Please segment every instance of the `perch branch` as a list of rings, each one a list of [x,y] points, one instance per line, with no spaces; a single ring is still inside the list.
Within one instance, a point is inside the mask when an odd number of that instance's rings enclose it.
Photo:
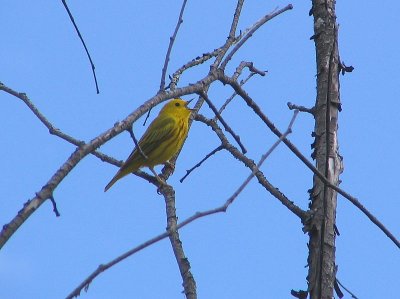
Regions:
[[[87,290],[94,279],[102,273],[125,259],[159,241],[169,237],[183,227],[191,223],[192,222],[204,217],[219,213],[226,212],[229,207],[244,189],[259,170],[258,169],[284,138],[291,133],[293,124],[297,115],[297,112],[295,112],[286,131],[282,137],[278,139],[266,153],[262,157],[250,175],[237,189],[224,203],[224,204],[216,208],[196,213],[190,217],[179,223],[168,223],[167,231],[152,238],[124,253],[118,257],[107,263],[99,265],[97,269],[86,278],[65,298],[67,299],[71,299],[79,296],[82,290]],[[170,200],[175,201],[172,198],[166,199],[166,204],[167,214],[175,214],[175,205],[167,204]],[[166,193],[165,197],[170,196],[174,197],[174,192],[171,186],[164,186],[161,191]],[[182,257],[185,264],[188,260],[183,255]],[[176,219],[176,215],[172,218]],[[172,229],[170,228],[176,226]]]
[[[81,143],[71,155],[46,183],[43,186],[36,196],[26,202],[23,207],[9,223],[4,225],[0,233],[0,249],[18,229],[44,202],[52,196],[53,192],[75,166],[86,156],[94,152],[99,147],[115,136],[128,129],[132,124],[135,121],[145,113],[152,107],[170,98],[177,97],[187,94],[197,93],[204,89],[204,84],[210,84],[216,80],[216,76],[207,76],[201,82],[182,88],[167,92],[159,93],[147,101],[129,115],[122,121],[116,124],[108,130],[102,133],[87,143]],[[150,176],[141,172],[137,172],[142,177],[149,178],[148,181],[154,183],[154,179]],[[42,115],[37,111],[33,110],[36,116],[43,122]],[[0,90],[7,91],[4,85],[0,83]],[[17,94],[18,98],[24,98],[24,94]]]
[[[190,265],[189,261],[184,252],[183,246],[179,236],[178,227],[178,219],[176,214],[175,201],[175,192],[173,188],[168,185],[164,185],[159,188],[160,192],[164,197],[166,208],[167,229],[168,235],[174,254],[176,261],[178,265],[183,282],[184,292],[187,299],[197,299],[196,284],[193,276],[190,269]]]

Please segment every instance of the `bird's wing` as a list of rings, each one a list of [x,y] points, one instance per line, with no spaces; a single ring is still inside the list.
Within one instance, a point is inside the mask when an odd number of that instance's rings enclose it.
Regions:
[[[153,152],[165,141],[169,139],[174,136],[174,131],[176,128],[175,122],[176,123],[175,119],[170,117],[163,118],[154,120],[147,129],[144,134],[141,138],[138,143],[140,148],[147,157],[151,157]],[[136,147],[126,160],[122,166],[119,171],[121,177],[133,171],[137,171],[137,168],[141,167],[144,159]]]
[[[150,160],[157,156],[159,154],[155,151],[160,149],[160,145],[176,136],[176,132],[177,128],[175,119],[171,117],[164,117],[162,118],[157,118],[153,121],[139,141],[139,145],[141,149]],[[118,180],[128,174],[135,171],[139,168],[145,164],[143,163],[144,159],[139,152],[136,147],[121,167],[117,173],[105,188],[105,192]]]
[[[171,117],[166,117],[159,119],[157,119],[151,124],[142,137],[139,142],[139,146],[146,155],[151,155],[151,152],[155,150],[159,145],[172,138],[175,134],[175,130],[177,129],[176,124],[176,120]]]

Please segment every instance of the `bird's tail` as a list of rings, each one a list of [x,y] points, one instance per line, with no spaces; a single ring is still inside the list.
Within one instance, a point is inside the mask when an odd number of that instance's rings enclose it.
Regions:
[[[128,174],[126,173],[125,173],[120,170],[120,171],[117,172],[117,173],[106,186],[104,189],[104,193],[105,192],[114,185],[115,182],[118,181],[118,180]]]
[[[104,190],[105,193],[116,181],[117,181],[123,177],[133,172],[136,172],[141,166],[138,160],[136,155],[134,150],[116,174],[106,186]]]

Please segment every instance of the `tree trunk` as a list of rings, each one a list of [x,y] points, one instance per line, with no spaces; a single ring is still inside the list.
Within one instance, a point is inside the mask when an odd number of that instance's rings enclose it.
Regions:
[[[335,185],[339,185],[339,176],[343,169],[342,160],[338,152],[338,143],[337,132],[338,114],[340,110],[339,87],[339,59],[337,37],[337,28],[335,10],[335,0],[312,0],[312,12],[314,19],[314,34],[313,38],[315,42],[317,70],[317,97],[314,109],[315,127],[314,135],[315,139],[313,146],[314,150],[312,156],[316,161],[316,166],[320,172],[324,173],[330,182]],[[314,175],[313,182],[313,187],[310,192],[311,201],[310,206],[313,215],[309,232],[310,239],[309,244],[309,254],[308,258],[309,272],[307,277],[309,294],[311,299],[328,299],[333,298],[336,271],[335,260],[335,245],[336,229],[335,225],[337,198],[337,194]]]

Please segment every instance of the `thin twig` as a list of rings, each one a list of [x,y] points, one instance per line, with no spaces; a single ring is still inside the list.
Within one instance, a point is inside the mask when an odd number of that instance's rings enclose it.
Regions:
[[[96,89],[97,94],[99,94],[99,89],[96,75],[95,70],[95,66],[93,62],[87,47],[83,38],[76,24],[73,16],[69,9],[68,4],[67,6],[66,0],[62,0],[62,2],[65,8],[74,27],[83,45],[87,55],[90,62],[93,75],[95,83]]]
[[[127,129],[130,135],[134,142],[135,146],[135,147],[139,152],[142,157],[146,160],[148,159],[147,155],[143,152],[134,134],[132,127],[130,127]]]
[[[244,62],[244,61],[240,63],[240,64],[236,69],[234,74],[235,75],[231,76],[237,80],[239,76],[240,76],[242,72],[244,67],[248,67],[251,72],[249,74],[246,78],[240,81],[240,86],[242,86],[250,80],[254,75],[258,74],[262,76],[265,76],[266,72],[265,71],[261,71],[255,68],[254,69],[253,63],[249,62]],[[234,92],[233,93],[225,102],[218,111],[220,115],[227,106],[233,99],[237,94],[238,93]],[[213,119],[215,121],[218,119],[216,115]]]
[[[160,92],[164,91],[165,87],[165,79],[168,66],[172,49],[174,43],[181,24],[183,23],[183,15],[187,0],[183,0],[182,6],[180,12],[176,26],[173,34],[170,38],[169,46],[168,47],[165,58],[164,65],[162,69],[162,73],[160,83],[159,93]],[[149,109],[149,110],[144,121],[143,126],[145,125],[150,115],[152,109]]]
[[[347,292],[353,297],[351,298],[357,299],[359,298],[348,289],[336,278],[336,282]]]
[[[336,294],[340,299],[344,297],[344,295],[337,281],[336,277],[335,278],[333,288]],[[336,275],[336,273],[334,274]]]
[[[270,20],[286,11],[290,10],[294,7],[291,3],[283,8],[271,13],[264,16],[252,26],[245,36],[241,39],[229,53],[221,64],[220,68],[224,70],[227,64],[232,58],[233,56],[242,46],[255,32],[257,30],[263,25]]]
[[[299,105],[294,104],[290,102],[288,102],[287,105],[290,110],[299,110],[300,112],[304,112],[309,113],[313,115],[314,115],[314,111],[315,109],[314,107],[310,108],[309,108]]]
[[[234,92],[232,94],[224,103],[220,108],[218,111],[219,114],[223,114],[222,113],[237,94],[238,93]],[[240,85],[242,86],[253,77],[256,73],[251,72],[246,78],[240,81]],[[217,117],[216,115],[213,119],[213,121],[217,121]]]
[[[183,23],[183,15],[187,0],[183,0],[183,1],[179,16],[173,35],[170,38],[170,40],[167,52],[165,58],[164,65],[162,69],[162,73],[161,77],[160,88],[159,90],[161,91],[165,89],[165,81],[166,73],[168,68],[168,64],[169,62],[172,49],[174,43],[181,24]]]
[[[235,80],[239,79],[238,78],[242,73],[244,68],[248,68],[249,69],[251,73],[257,74],[261,76],[265,76],[266,74],[266,72],[257,69],[252,62],[242,61],[236,69],[235,72],[232,77]],[[241,85],[243,85],[242,83]]]
[[[224,147],[223,145],[220,145],[209,153],[199,162],[191,168],[188,170],[186,170],[186,173],[180,180],[181,183],[189,176],[191,172],[195,170],[197,168],[201,166],[203,162],[204,162],[213,155],[219,151],[220,151],[225,148]]]
[[[214,50],[215,51],[205,53],[193,59],[182,66],[177,70],[175,71],[171,77],[170,89],[172,90],[175,89],[180,77],[184,71],[190,68],[204,63],[213,57],[216,57],[220,51],[220,47]]]
[[[60,217],[60,214],[57,208],[57,205],[55,200],[53,196],[50,196],[50,200],[53,206],[53,212],[55,213],[56,217]]]
[[[205,93],[201,92],[200,95],[206,101],[208,105],[214,113],[223,126],[226,131],[230,133],[232,137],[233,137],[240,147],[242,151],[242,152],[244,155],[247,151],[243,144],[242,143],[239,136],[234,132],[222,117],[219,113],[217,109]]]
[[[222,47],[219,48],[220,50],[216,59],[212,65],[210,69],[210,72],[218,68],[219,65],[229,49],[234,43],[236,40],[235,35],[240,15],[244,2],[244,0],[238,0],[235,10],[234,17],[233,17],[228,37],[225,43]]]

